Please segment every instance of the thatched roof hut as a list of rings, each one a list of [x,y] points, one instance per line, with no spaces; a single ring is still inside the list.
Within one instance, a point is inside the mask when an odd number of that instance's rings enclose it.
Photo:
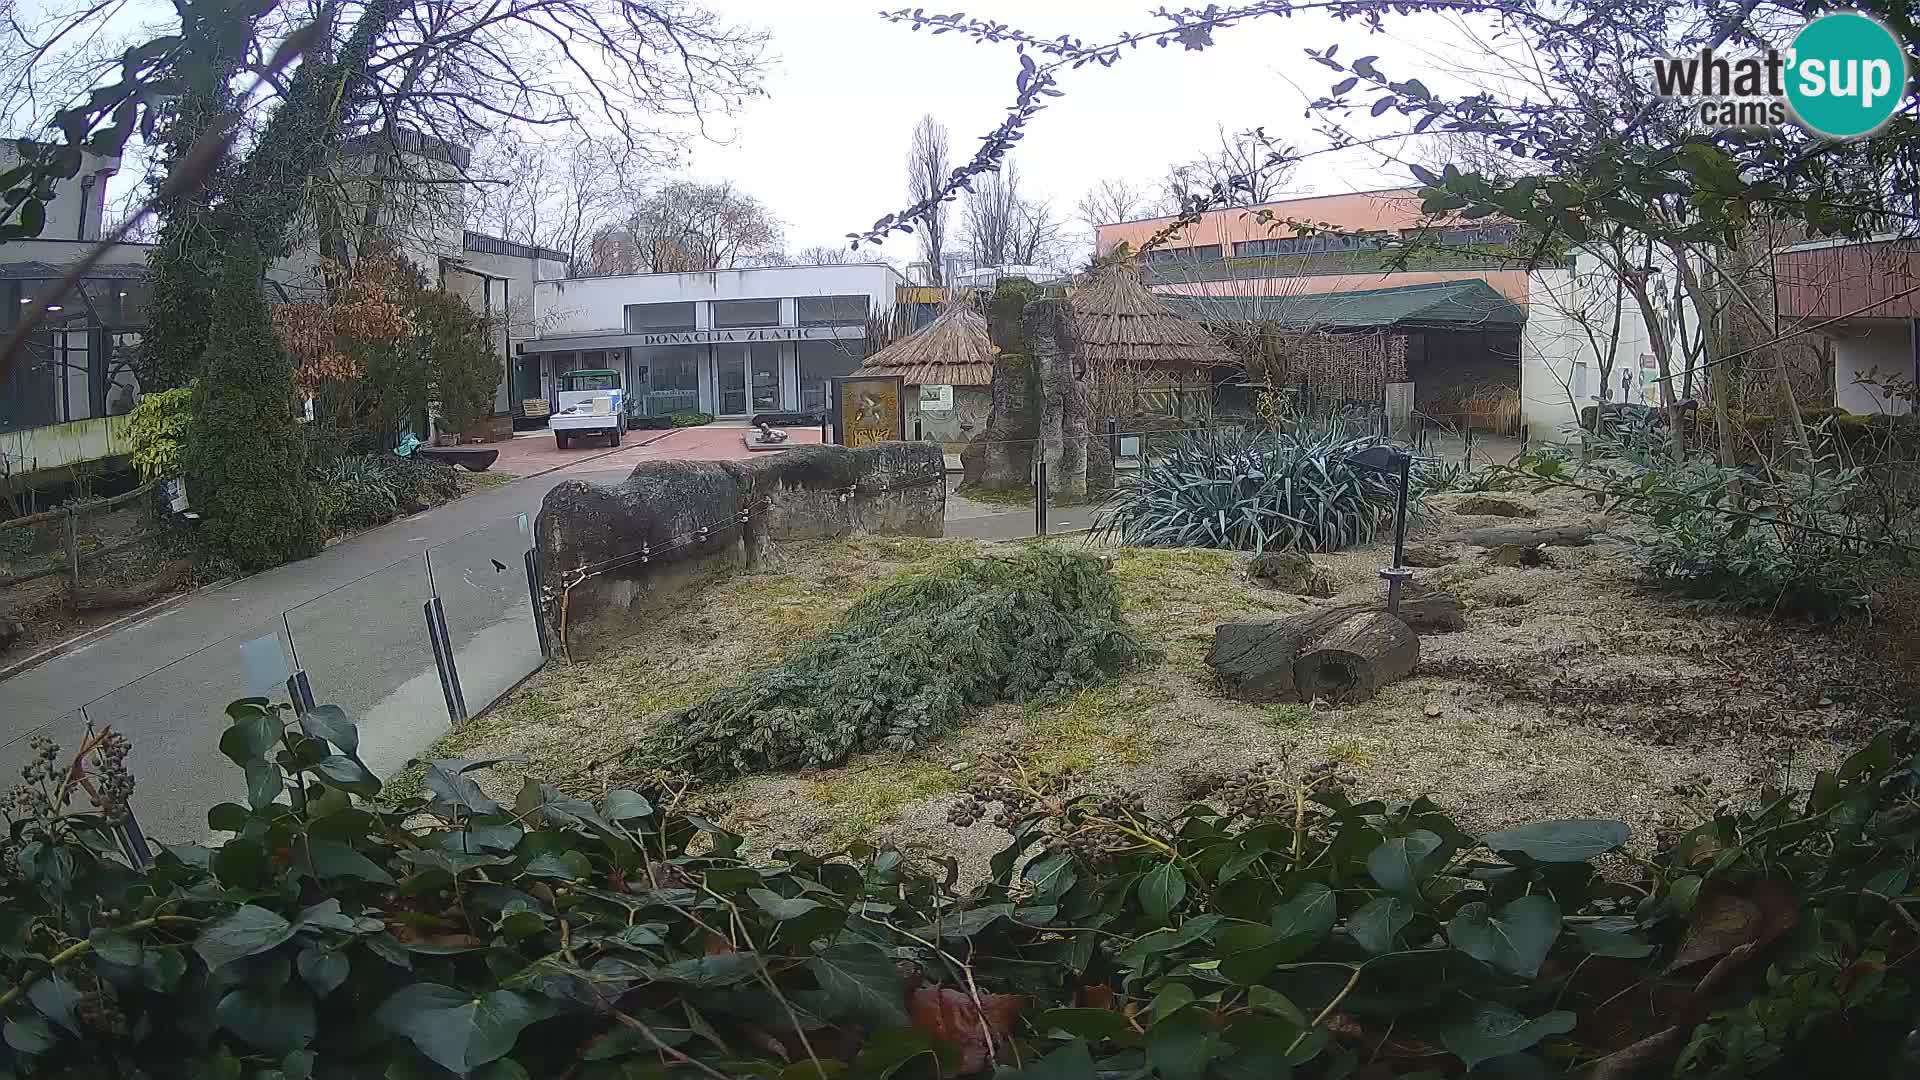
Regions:
[[[1083,356],[1093,368],[1129,367],[1142,368],[1208,368],[1235,364],[1234,355],[1217,341],[1201,324],[1179,313],[1141,283],[1138,266],[1130,260],[1115,260],[1094,270],[1086,282],[1073,289],[1069,297],[1077,342]]]
[[[992,381],[994,348],[990,342],[987,319],[971,304],[958,301],[919,331],[866,358],[857,374],[901,376],[907,385],[989,386]]]

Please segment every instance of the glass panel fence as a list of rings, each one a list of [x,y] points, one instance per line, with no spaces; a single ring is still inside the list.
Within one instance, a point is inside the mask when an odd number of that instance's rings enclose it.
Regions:
[[[218,742],[227,725],[225,706],[240,697],[261,696],[283,704],[290,699],[286,684],[291,667],[281,624],[276,620],[243,629],[107,694],[82,708],[83,720],[99,728],[110,726],[132,742],[129,765],[136,781],[132,808],[146,834],[167,842],[198,842],[209,836],[204,811],[220,801],[245,801],[243,772],[220,752]],[[70,752],[73,740],[62,739]]]
[[[285,617],[295,661],[306,671],[315,703],[340,705],[360,726],[360,757],[378,776],[390,776],[451,727],[423,607],[431,594],[426,558],[417,555],[338,588],[288,612]]]
[[[521,514],[434,547],[428,553],[434,587],[440,595],[456,670],[469,716],[477,714],[542,665],[543,659],[523,558],[532,543],[528,514]]]

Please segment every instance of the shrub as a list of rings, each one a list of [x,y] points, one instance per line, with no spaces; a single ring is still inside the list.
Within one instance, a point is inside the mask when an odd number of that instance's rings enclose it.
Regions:
[[[460,484],[454,468],[415,457],[402,457],[387,453],[345,455],[314,469],[314,478],[321,491],[321,500],[329,526],[335,533],[374,527],[404,513],[414,513],[460,494]]]
[[[701,426],[711,423],[715,419],[713,415],[699,412],[684,412],[671,415],[671,425],[677,428],[684,427]]]
[[[176,476],[180,473],[182,448],[188,439],[192,415],[190,409],[193,387],[189,386],[145,394],[129,413],[129,436],[132,447],[131,462],[145,481]]]
[[[1069,692],[1139,664],[1152,653],[1123,622],[1113,580],[1099,559],[1039,546],[1015,556],[967,559],[882,589],[855,604],[832,629],[793,650],[778,667],[748,677],[663,722],[647,757],[707,776],[835,764],[856,751],[883,748],[906,751],[958,724],[970,709],[1001,700],[1021,701]]]
[[[216,295],[204,373],[193,387],[190,410],[194,418],[182,461],[192,481],[196,504],[206,519],[205,534],[214,547],[244,570],[256,571],[311,554],[320,547],[323,525],[306,466],[305,444],[294,418],[294,389],[290,364],[268,320],[258,258],[231,257]]]
[[[1208,547],[1255,551],[1274,549],[1334,551],[1369,541],[1393,522],[1399,478],[1350,464],[1353,454],[1387,442],[1376,435],[1351,435],[1338,424],[1326,426],[1195,433],[1177,437],[1163,454],[1149,459],[1106,500],[1095,531],[1132,545]],[[1423,493],[1416,488],[1410,501],[1410,514],[1421,510]]]
[[[212,806],[208,826],[232,835],[217,847],[163,846],[150,869],[129,865],[114,843],[132,791],[124,739],[91,736],[74,771],[44,746],[4,804],[10,825],[0,876],[0,1072],[31,1077],[561,1077],[999,1077],[1003,1080],[1114,1077],[1550,1076],[1594,1062],[1594,1075],[1893,1076],[1912,1020],[1910,959],[1920,941],[1909,855],[1920,839],[1913,762],[1882,738],[1816,779],[1812,793],[1716,814],[1649,859],[1619,860],[1611,880],[1591,864],[1624,844],[1627,827],[1608,820],[1549,821],[1471,836],[1430,803],[1354,802],[1324,770],[1252,769],[1225,798],[1159,817],[1126,796],[1080,796],[1073,776],[1032,777],[1015,762],[990,762],[953,819],[1002,815],[1013,838],[971,890],[865,843],[826,857],[792,850],[749,862],[738,836],[686,811],[680,788],[616,789],[589,803],[528,779],[509,806],[487,795],[472,774],[489,762],[430,762],[423,797],[382,804],[352,723],[331,705],[296,718],[255,698],[230,705],[220,749],[246,773],[246,802]],[[86,780],[98,807],[68,805]]]

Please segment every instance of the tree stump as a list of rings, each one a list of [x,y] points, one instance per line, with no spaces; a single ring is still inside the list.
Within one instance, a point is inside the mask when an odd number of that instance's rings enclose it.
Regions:
[[[1322,698],[1338,703],[1363,701],[1372,698],[1381,686],[1409,675],[1419,660],[1419,638],[1403,620],[1369,606],[1345,606],[1280,618],[1224,624],[1216,628],[1216,635],[1206,659],[1233,697],[1261,702],[1296,702]]]

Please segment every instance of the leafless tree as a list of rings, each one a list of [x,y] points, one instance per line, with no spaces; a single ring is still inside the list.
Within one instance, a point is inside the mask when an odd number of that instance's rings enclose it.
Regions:
[[[635,165],[622,143],[591,139],[534,139],[507,129],[478,146],[469,173],[476,187],[466,209],[466,223],[475,230],[516,242],[569,253],[571,273],[584,273],[590,260],[592,237],[617,219],[631,189],[640,182],[632,175]]]
[[[727,183],[707,184],[676,180],[642,197],[619,223],[603,228],[591,238],[588,272],[596,274],[703,271],[785,263],[784,238],[780,224],[760,201]]]
[[[1277,201],[1295,170],[1296,149],[1267,135],[1264,128],[1232,133],[1222,124],[1217,125],[1218,146],[1190,161],[1170,167],[1161,192],[1162,207],[1174,213],[1190,194],[1224,189],[1224,206],[1247,207]]]
[[[909,197],[916,203],[929,199],[945,181],[949,168],[947,130],[930,114],[925,114],[915,127],[907,160]],[[942,284],[947,234],[946,230],[949,208],[945,201],[934,202],[915,224],[921,257],[929,265],[930,281],[936,285]]]
[[[1017,165],[1009,161],[997,172],[985,174],[975,184],[966,201],[965,237],[971,261],[978,266],[1017,265],[1054,265],[1063,254],[1064,223],[1045,200],[1027,199],[1021,192]]]
[[[866,262],[871,261],[873,257],[863,252],[857,252],[844,245],[817,245],[803,248],[791,256],[791,264],[796,265],[841,265]]]
[[[1086,230],[1087,243],[1097,248],[1097,226],[1156,215],[1158,209],[1154,197],[1150,192],[1123,179],[1107,178],[1098,181],[1081,196],[1075,205],[1076,216]]]

